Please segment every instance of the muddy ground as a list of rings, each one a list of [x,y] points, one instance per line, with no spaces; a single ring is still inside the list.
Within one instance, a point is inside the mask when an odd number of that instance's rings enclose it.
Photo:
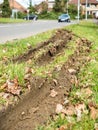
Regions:
[[[89,61],[88,56],[90,50],[91,42],[84,38],[77,38],[79,39],[75,42],[77,46],[75,51],[74,52],[62,66],[54,67],[54,68],[53,72],[51,72],[51,78],[48,74],[45,78],[39,77],[31,77],[27,79],[29,82],[31,86],[31,88],[30,92],[26,93],[25,96],[21,96],[21,98],[18,104],[13,107],[14,106],[9,106],[7,110],[5,111],[1,111],[0,114],[0,130],[34,130],[37,126],[46,124],[48,119],[53,117],[56,113],[55,111],[56,109],[56,105],[60,103],[61,104],[62,103],[63,104],[65,99],[69,94],[73,88],[74,85],[77,86],[79,82],[78,75],[79,72],[82,66],[83,66]],[[41,66],[52,63],[50,62],[54,60],[56,55],[61,54],[63,55],[64,50],[69,47],[68,46],[69,42],[74,39],[75,35],[71,32],[66,30],[57,30],[57,32],[48,40],[39,44],[39,45],[34,48],[30,48],[27,52],[20,56],[13,59],[12,59],[14,63],[18,61],[18,63],[27,61],[30,59],[34,58],[37,65],[41,65]],[[36,53],[41,50],[42,49],[47,50],[42,53],[36,58],[35,57],[35,53]],[[56,96],[51,95],[52,90],[53,91],[57,92]],[[53,75],[55,74],[57,75],[54,79]]]

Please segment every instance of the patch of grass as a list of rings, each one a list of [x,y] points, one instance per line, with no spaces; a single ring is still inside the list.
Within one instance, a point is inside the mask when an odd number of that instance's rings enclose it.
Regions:
[[[95,121],[89,118],[91,117],[85,115],[81,118],[83,119],[79,122],[75,122],[73,125],[71,130],[94,130],[94,125]]]
[[[0,18],[0,23],[17,23],[26,22],[26,21],[22,19],[18,19],[6,18]]]
[[[17,40],[12,42],[8,42],[5,44],[0,45],[0,60],[1,60],[5,57],[9,58],[7,59],[18,56],[22,54],[28,50],[28,46],[31,45],[33,47],[40,43],[41,42],[46,40],[51,37],[51,36],[53,33],[53,31],[47,31],[49,32],[39,34],[34,36],[29,37],[21,40]]]
[[[8,42],[5,44],[0,45],[0,85],[1,85],[5,82],[6,82],[7,79],[15,79],[13,78],[18,77],[19,82],[22,86],[24,83],[24,68],[27,64],[24,62],[20,64],[16,63],[14,63],[10,60],[13,58],[22,54],[27,51],[28,51],[28,46],[30,46],[34,47],[41,42],[46,40],[50,38],[54,31],[48,31],[43,33],[30,37],[29,37],[25,39],[19,40],[11,42]],[[6,59],[8,63],[6,64],[4,63],[5,59]]]
[[[0,97],[0,104],[2,105],[6,103],[6,100]]]
[[[25,64],[19,64],[15,63],[17,64],[10,63],[7,67],[6,69],[6,73],[8,77],[8,79],[14,80],[12,79],[17,78],[18,78],[20,85],[24,85],[24,79],[25,71],[24,67],[25,69]]]

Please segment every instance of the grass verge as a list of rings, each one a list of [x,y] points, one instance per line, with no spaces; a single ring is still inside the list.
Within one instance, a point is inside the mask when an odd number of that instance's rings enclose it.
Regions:
[[[76,25],[72,25],[66,28],[70,30],[75,34],[80,37],[83,38],[83,37],[86,38],[92,42],[91,52],[90,50],[89,55],[90,56],[88,56],[90,60],[86,65],[81,67],[80,71],[78,74],[79,83],[78,86],[73,86],[73,88],[68,98],[72,104],[77,105],[75,104],[83,103],[85,104],[87,109],[87,113],[83,114],[80,121],[77,121],[76,117],[75,115],[71,116],[64,115],[62,114],[55,116],[55,117],[52,121],[50,120],[47,124],[46,126],[42,126],[37,128],[37,130],[97,130],[98,128],[98,115],[97,110],[98,112],[98,107],[94,107],[98,105],[98,37],[98,25],[94,24],[96,23],[88,22],[87,22],[83,21],[85,22],[80,22],[80,23]],[[81,91],[86,89],[84,88],[89,88],[87,92],[89,95],[89,90],[90,90],[92,94],[90,95],[90,99],[84,91],[83,92]],[[91,110],[94,109],[94,111]],[[76,95],[79,94],[78,96]],[[96,104],[95,106],[93,105]],[[95,112],[95,116],[94,114]]]

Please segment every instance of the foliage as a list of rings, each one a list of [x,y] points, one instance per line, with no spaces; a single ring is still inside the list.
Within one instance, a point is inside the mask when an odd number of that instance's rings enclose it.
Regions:
[[[67,0],[55,0],[55,4],[53,8],[54,11],[57,12],[67,12]]]
[[[55,12],[59,12],[62,11],[60,3],[60,0],[55,0],[55,4],[53,8],[53,9]]]
[[[19,18],[23,19],[23,18],[25,15],[26,14],[19,11],[17,14],[18,18],[21,19]]]
[[[61,13],[56,13],[52,11],[50,12],[44,12],[40,14],[39,13],[39,18],[42,19],[57,19],[60,14]]]
[[[90,19],[94,17],[92,15],[88,15],[87,18]],[[85,15],[86,14],[80,16],[81,19],[85,19]]]
[[[43,14],[47,12],[48,10],[48,6],[47,2],[44,1],[42,2],[38,5],[35,5],[36,12],[39,14]]]
[[[11,13],[11,11],[8,0],[4,0],[4,1],[1,8],[2,12],[2,17],[10,17]]]
[[[69,4],[68,9],[68,11],[72,19],[76,18],[74,17],[77,16],[77,6],[76,6],[73,4]]]
[[[22,19],[17,19],[5,18],[0,18],[0,23],[18,23],[25,22],[29,22]]]

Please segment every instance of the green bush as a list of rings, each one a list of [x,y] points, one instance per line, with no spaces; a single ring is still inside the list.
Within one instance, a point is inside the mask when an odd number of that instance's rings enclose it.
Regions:
[[[89,19],[93,18],[93,15],[87,15],[88,20]],[[80,16],[81,19],[85,19],[85,15],[86,14]]]
[[[50,11],[52,12],[45,12],[40,14],[39,17],[41,19],[57,19],[60,14],[61,13],[57,13]]]
[[[27,14],[20,12],[17,13],[18,17],[18,18],[23,19],[23,17]]]

